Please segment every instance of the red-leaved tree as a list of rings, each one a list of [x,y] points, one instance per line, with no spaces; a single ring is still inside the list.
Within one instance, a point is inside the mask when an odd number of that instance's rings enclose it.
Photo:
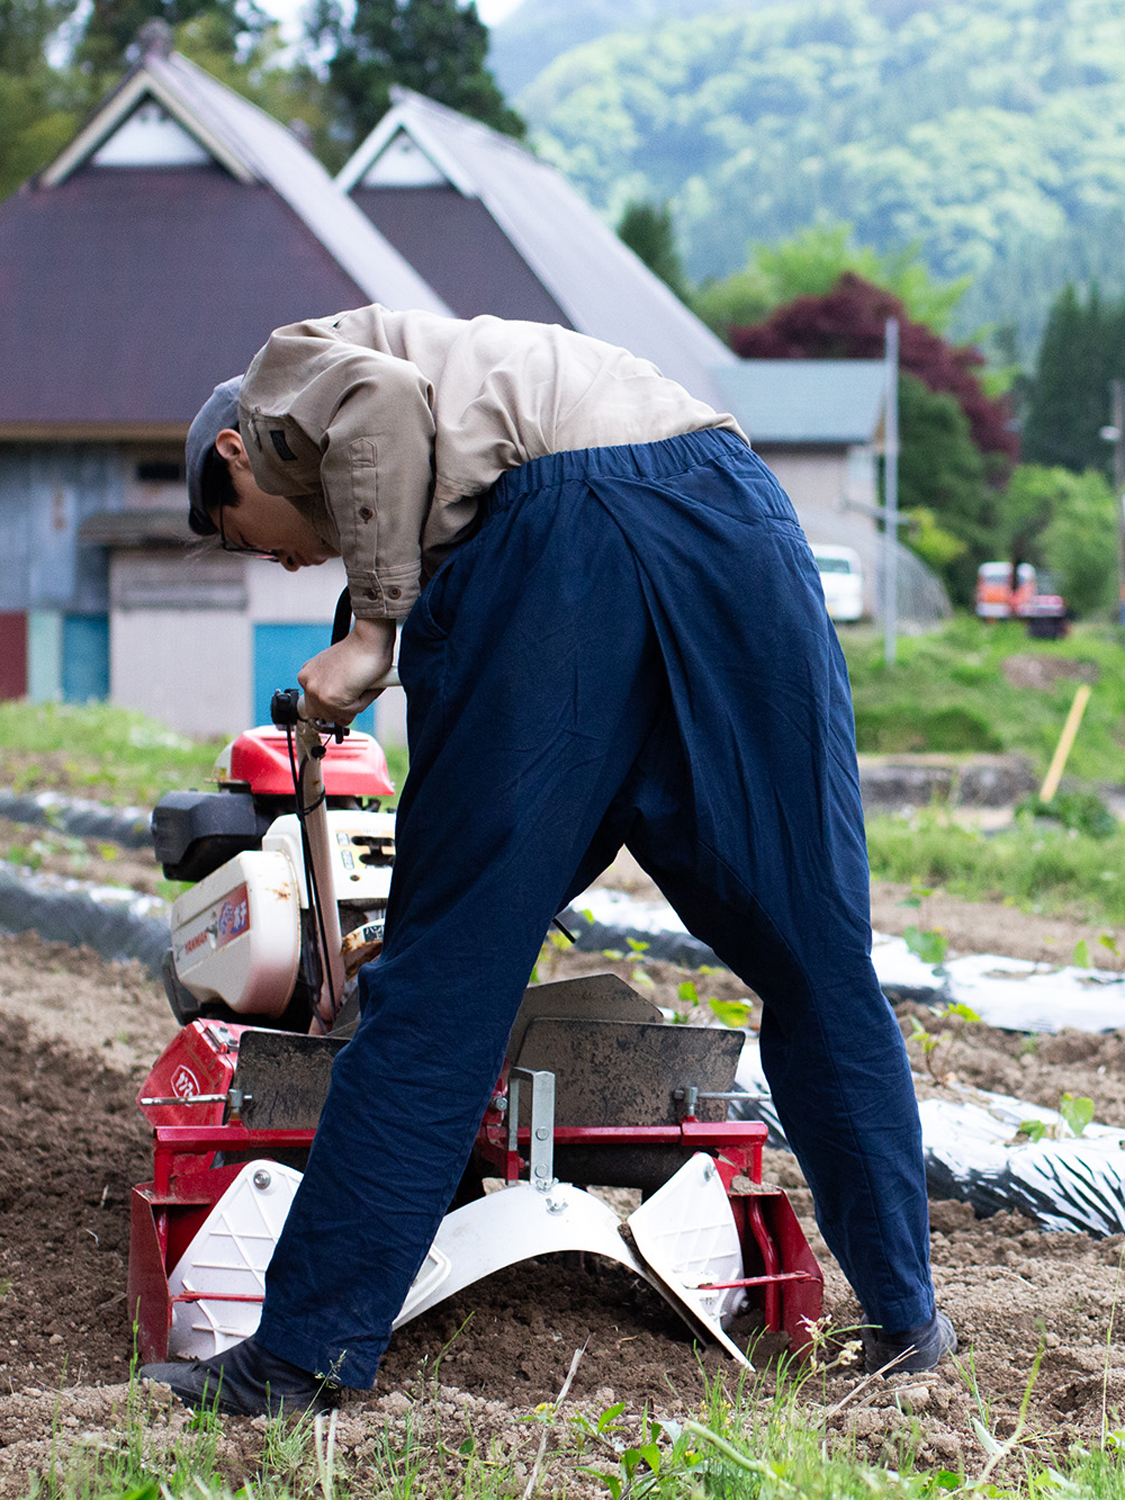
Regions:
[[[899,297],[846,270],[829,293],[821,296],[802,296],[781,307],[759,325],[731,328],[727,340],[739,357],[757,359],[811,358],[874,359],[883,357],[886,319],[896,317],[900,326],[900,364],[903,371],[913,374],[933,392],[952,394],[966,413],[974,443],[982,453],[1001,457],[1004,469],[1019,458],[1018,436],[1011,426],[1012,413],[1006,401],[987,396],[976,373],[985,362],[975,348],[952,346],[926,326],[909,318]]]

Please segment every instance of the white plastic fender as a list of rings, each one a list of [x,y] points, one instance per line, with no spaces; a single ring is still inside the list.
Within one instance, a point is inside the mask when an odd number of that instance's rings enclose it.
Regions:
[[[168,1277],[171,1295],[196,1292],[227,1294],[197,1301],[174,1303],[168,1348],[170,1357],[205,1358],[224,1351],[254,1333],[260,1320],[261,1301],[230,1301],[229,1296],[262,1297],[265,1286],[265,1274],[302,1174],[294,1169],[266,1159],[249,1162],[222,1195]]]
[[[416,1279],[393,1326],[398,1327],[475,1282],[516,1263],[545,1254],[581,1250],[605,1256],[644,1276],[644,1268],[621,1236],[618,1216],[605,1204],[580,1188],[559,1183],[546,1193],[522,1181],[489,1194],[445,1216],[425,1264]]]
[[[742,1288],[707,1290],[709,1284],[733,1281],[744,1276],[741,1246],[730,1202],[711,1156],[698,1152],[627,1219],[628,1232],[648,1271],[646,1279],[660,1291],[693,1326],[700,1324],[737,1361],[751,1368],[748,1358],[728,1336],[723,1326],[738,1310],[747,1296]]]

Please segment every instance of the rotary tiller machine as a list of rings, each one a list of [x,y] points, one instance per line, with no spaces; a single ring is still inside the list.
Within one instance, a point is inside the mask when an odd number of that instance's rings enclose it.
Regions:
[[[168,878],[195,882],[173,905],[163,981],[181,1030],[156,1063],[137,1100],[153,1129],[153,1177],[133,1190],[128,1295],[143,1360],[207,1357],[250,1335],[257,1326],[267,1266],[303,1167],[327,1089],[332,1060],[358,1022],[355,972],[378,953],[394,855],[394,817],[379,804],[393,794],[384,753],[369,735],[326,730],[302,719],[296,692],[274,695],[275,726],[244,733],[219,756],[216,791],[170,793],[152,818],[156,852]],[[765,1329],[787,1332],[793,1352],[802,1353],[821,1308],[822,1276],[784,1192],[761,1179],[765,1125],[727,1119],[743,1034],[725,1029],[666,1024],[659,1008],[612,974],[534,986],[528,990],[464,1180],[397,1319],[397,1326],[484,1276],[524,1259],[562,1251],[590,1251],[617,1261],[653,1285],[698,1333],[720,1342],[734,1360],[748,1362],[726,1327],[749,1304],[758,1306]],[[641,1189],[642,1203],[624,1222],[588,1185]]]

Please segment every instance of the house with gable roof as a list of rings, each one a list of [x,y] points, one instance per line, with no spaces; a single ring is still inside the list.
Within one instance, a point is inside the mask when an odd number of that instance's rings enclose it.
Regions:
[[[864,468],[862,413],[841,474],[839,434],[825,436],[807,398],[798,404],[809,431],[771,446],[760,419],[774,379],[747,387],[743,365],[605,225],[557,171],[508,138],[410,91],[395,91],[395,105],[334,182],[290,131],[170,48],[168,31],[158,21],[141,30],[139,60],[58,158],[0,206],[0,553],[0,697],[112,698],[189,733],[225,733],[266,718],[269,693],[326,643],[344,568],[335,562],[282,579],[271,563],[190,545],[181,449],[191,418],[216,381],[242,370],[276,325],[373,301],[469,317],[481,313],[553,322],[632,349],[717,407],[733,411],[769,461],[784,457],[793,473],[784,473],[803,520],[813,499],[831,491],[829,510],[844,511],[845,489]],[[400,694],[379,703],[381,735],[402,736]],[[844,529],[875,531],[861,504]]]
[[[509,137],[408,89],[393,88],[393,106],[343,167],[336,181],[462,318],[480,313],[552,321],[629,348],[720,410],[730,411],[787,490],[811,542],[854,548],[864,559],[866,612],[882,613],[880,578],[885,558],[880,530],[876,459],[882,433],[884,366],[872,361],[741,361],[625,246],[558,170]],[[898,548],[902,616],[926,622],[944,618],[950,610],[940,585],[915,555]]]
[[[408,89],[392,88],[392,107],[340,171],[337,181],[374,224],[462,318],[482,313],[556,323],[623,347],[653,363],[701,399],[721,408],[724,399],[715,371],[740,363],[726,345],[625,245],[558,170],[506,135]]]
[[[189,557],[182,451],[189,422],[216,381],[243,370],[275,326],[373,301],[449,312],[443,300],[342,192],[291,132],[176,52],[162,23],[148,23],[135,65],[54,163],[0,205],[0,575],[0,696],[111,698],[186,731],[223,733],[263,716],[270,688],[292,680],[301,662],[325,645],[344,569],[337,563],[283,580],[271,563],[199,548]]]

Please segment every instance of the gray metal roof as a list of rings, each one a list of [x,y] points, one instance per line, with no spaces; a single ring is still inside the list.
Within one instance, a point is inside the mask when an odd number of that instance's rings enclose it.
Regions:
[[[770,444],[839,446],[873,442],[882,421],[885,390],[885,364],[880,360],[745,360],[715,371],[727,405],[756,447]]]
[[[396,308],[420,308],[446,314],[449,308],[347,197],[291,131],[180,54],[150,50],[57,160],[41,176],[43,186],[57,186],[86,163],[147,95],[155,98],[217,161],[239,180],[267,185],[283,199],[353,281],[372,299]]]
[[[736,357],[618,238],[560,173],[506,136],[409,90],[395,89],[393,107],[343,169],[336,181],[348,191],[360,184],[389,143],[405,132],[445,179],[466,196],[479,199],[576,330],[621,346],[649,360],[700,398],[721,406],[724,399],[713,378],[717,368],[736,365]]]

